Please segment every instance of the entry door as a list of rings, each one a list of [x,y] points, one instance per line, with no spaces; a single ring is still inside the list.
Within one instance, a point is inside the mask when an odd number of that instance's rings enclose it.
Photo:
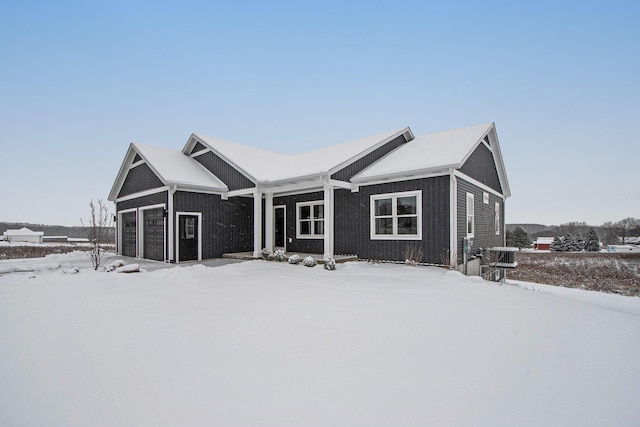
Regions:
[[[199,260],[199,230],[198,215],[179,215],[179,257],[178,261]]]
[[[144,210],[144,229],[143,233],[144,241],[144,258],[159,261],[164,261],[164,208],[152,209]]]
[[[275,206],[274,209],[274,244],[276,248],[286,248],[286,219],[285,206]]]

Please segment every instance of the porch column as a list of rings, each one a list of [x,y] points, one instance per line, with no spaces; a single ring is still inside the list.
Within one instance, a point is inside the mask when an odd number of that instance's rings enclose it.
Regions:
[[[323,258],[326,259],[334,256],[334,188],[326,183],[324,186],[324,251]]]
[[[253,255],[258,258],[261,257],[262,231],[262,193],[256,188],[254,195],[254,251]]]
[[[273,193],[265,193],[265,247],[273,252],[274,248],[274,231],[273,208]]]

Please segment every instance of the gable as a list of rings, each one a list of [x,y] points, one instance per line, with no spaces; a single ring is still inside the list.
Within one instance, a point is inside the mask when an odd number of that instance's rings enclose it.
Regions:
[[[146,163],[143,163],[129,170],[118,195],[118,197],[122,197],[139,192],[164,186],[163,182],[157,176]]]
[[[330,177],[333,179],[345,181],[349,181],[352,177],[360,172],[370,165],[383,157],[408,141],[403,133],[387,143],[335,173]]]
[[[220,179],[231,191],[241,189],[250,188],[254,186],[253,182],[220,157],[211,151],[208,151],[201,155],[192,158],[195,160]]]
[[[194,147],[190,150],[189,154],[193,154],[201,151],[206,150],[206,147],[199,141],[195,143]]]
[[[502,194],[502,188],[495,161],[493,154],[486,145],[480,143],[459,170],[466,175],[486,185]]]

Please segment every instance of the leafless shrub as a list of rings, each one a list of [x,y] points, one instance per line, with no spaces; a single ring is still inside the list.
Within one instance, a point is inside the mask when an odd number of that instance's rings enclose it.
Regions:
[[[417,245],[412,245],[406,247],[404,254],[405,264],[414,266],[419,264],[422,260],[424,255],[424,251],[422,247]]]
[[[89,204],[90,215],[86,223],[81,217],[81,222],[86,231],[91,247],[87,253],[92,262],[94,269],[98,270],[105,252],[104,246],[113,227],[113,217],[106,205],[101,199],[98,199],[98,205],[96,206],[92,199]]]

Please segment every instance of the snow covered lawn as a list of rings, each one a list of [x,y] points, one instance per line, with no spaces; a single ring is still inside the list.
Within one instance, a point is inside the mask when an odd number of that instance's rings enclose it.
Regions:
[[[0,425],[22,426],[179,425],[308,425],[559,426],[640,426],[640,298],[529,284],[499,285],[436,268],[346,263],[331,271],[260,260],[218,267],[192,266],[129,274],[97,272],[84,268],[77,274],[62,274],[60,269],[0,275]]]

